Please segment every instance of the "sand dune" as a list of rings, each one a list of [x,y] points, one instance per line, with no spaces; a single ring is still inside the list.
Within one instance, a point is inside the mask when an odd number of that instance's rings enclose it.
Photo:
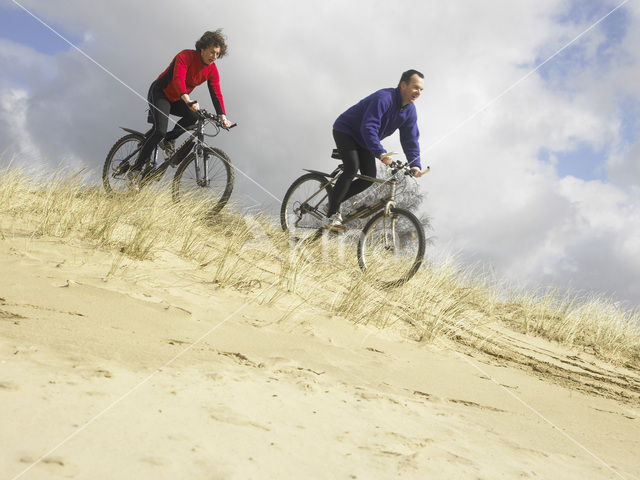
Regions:
[[[0,241],[0,399],[2,422],[0,433],[0,477],[5,478],[45,479],[238,478],[482,478],[640,478],[640,373],[636,366],[615,367],[551,343],[493,326],[487,336],[494,346],[482,352],[463,343],[440,340],[429,344],[409,340],[403,331],[356,325],[305,304],[292,311],[294,299],[284,296],[276,302],[265,302],[270,286],[257,284],[243,289],[219,288],[187,261],[166,254],[149,261],[127,262],[117,275],[106,278],[115,255],[75,241],[14,234]]]

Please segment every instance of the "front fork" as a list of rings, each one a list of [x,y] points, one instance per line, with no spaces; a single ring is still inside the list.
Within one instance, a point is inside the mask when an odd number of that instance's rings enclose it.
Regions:
[[[207,158],[204,154],[202,146],[198,145],[195,151],[195,158],[194,160],[196,172],[196,180],[197,184],[201,187],[208,187],[210,184],[210,180],[208,174],[208,163]],[[202,159],[202,168],[200,165],[200,159]]]
[[[396,206],[394,201],[391,200],[386,203],[385,207],[383,220],[384,238],[384,243],[385,249],[390,250],[395,250],[395,241],[396,237],[395,232],[395,218],[390,210]],[[390,232],[390,236],[387,235],[388,230]],[[387,225],[389,225],[390,229],[387,229]],[[386,223],[390,221],[390,224]]]

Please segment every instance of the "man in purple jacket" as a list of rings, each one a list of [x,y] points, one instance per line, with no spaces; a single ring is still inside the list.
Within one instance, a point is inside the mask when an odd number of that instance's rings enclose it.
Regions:
[[[420,95],[424,86],[424,75],[416,70],[408,70],[402,74],[398,87],[378,90],[350,108],[338,117],[333,126],[333,136],[344,164],[344,172],[338,179],[330,196],[326,222],[323,226],[332,231],[345,231],[339,211],[340,203],[372,186],[372,182],[361,179],[353,180],[359,169],[364,176],[376,177],[376,158],[389,166],[393,161],[379,142],[399,129],[401,143],[405,156],[412,166],[414,177],[419,177],[423,174],[419,157],[420,153],[418,141],[417,113],[413,103]]]

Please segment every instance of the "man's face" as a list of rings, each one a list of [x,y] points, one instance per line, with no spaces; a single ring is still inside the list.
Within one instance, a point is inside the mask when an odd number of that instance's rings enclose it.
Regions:
[[[213,46],[213,45],[206,48],[200,50],[202,60],[205,65],[208,65],[215,61],[218,57],[221,49],[220,46]]]
[[[412,103],[419,97],[424,87],[424,79],[420,77],[416,74],[413,74],[410,78],[408,83],[400,82],[400,91],[403,103],[405,105]]]

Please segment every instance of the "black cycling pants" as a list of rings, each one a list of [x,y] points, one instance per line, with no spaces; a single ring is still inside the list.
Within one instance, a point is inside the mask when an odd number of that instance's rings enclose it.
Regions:
[[[171,140],[177,138],[184,132],[186,128],[196,123],[198,116],[187,105],[184,101],[180,100],[171,103],[164,94],[159,86],[154,81],[149,89],[148,100],[150,111],[149,116],[153,125],[151,129],[146,135],[144,143],[137,160],[134,169],[140,169],[149,158],[151,154],[158,144],[164,138]],[[167,133],[169,116],[170,114],[182,117],[177,123],[171,132]]]
[[[373,154],[368,150],[362,147],[349,135],[339,131],[333,130],[333,136],[344,165],[344,171],[337,180],[329,199],[329,208],[328,215],[331,216],[337,212],[342,202],[363,191],[372,185],[373,182],[361,179],[353,180],[359,169],[363,175],[376,178],[376,160]]]

